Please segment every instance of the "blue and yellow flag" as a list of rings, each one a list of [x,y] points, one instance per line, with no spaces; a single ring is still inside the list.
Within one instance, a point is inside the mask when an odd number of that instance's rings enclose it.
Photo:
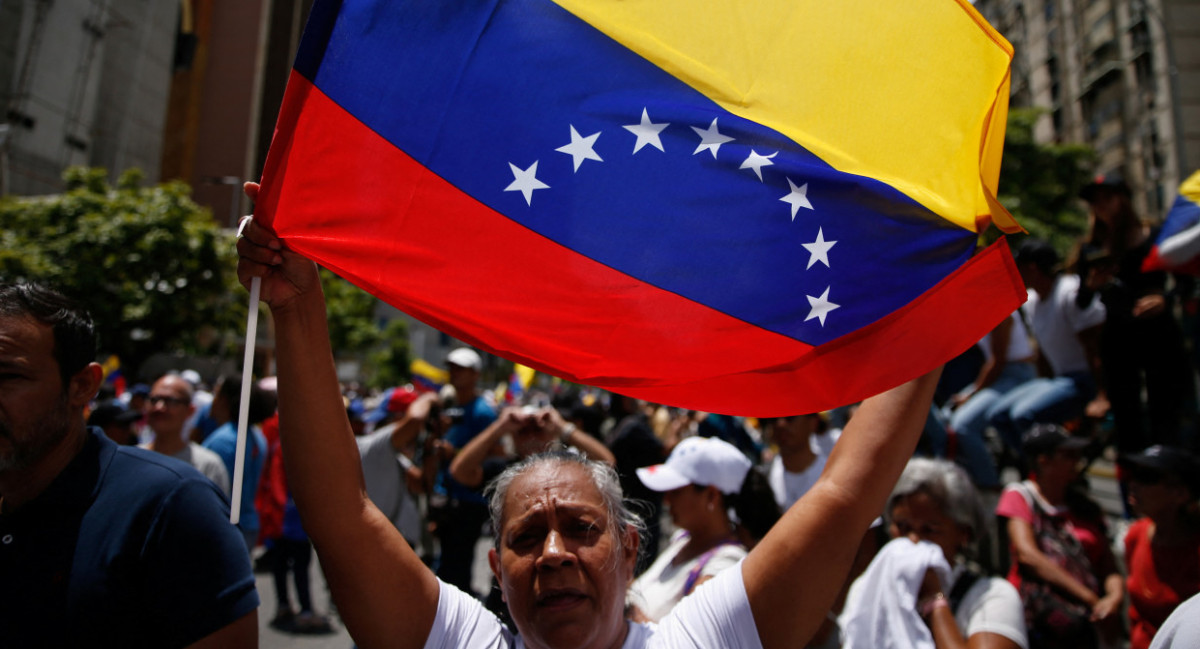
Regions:
[[[1143,261],[1143,271],[1164,270],[1195,275],[1200,275],[1200,171],[1196,171],[1181,184],[1178,195],[1165,219],[1150,253]]]
[[[449,2],[317,0],[301,45],[263,178],[258,216],[292,247],[403,310],[463,340],[540,371],[654,401],[713,412],[770,415],[818,411],[862,398],[926,371],[970,346],[1021,303],[1025,294],[1003,243],[976,256],[977,234],[992,221],[1007,231],[1018,227],[995,200],[1007,103],[1011,47],[965,0],[693,2],[689,0],[501,0]],[[480,278],[505,276],[501,285]]]

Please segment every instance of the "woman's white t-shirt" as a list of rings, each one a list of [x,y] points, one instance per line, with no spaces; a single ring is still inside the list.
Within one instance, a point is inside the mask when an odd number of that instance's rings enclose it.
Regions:
[[[636,579],[630,589],[630,600],[650,620],[658,621],[667,615],[684,596],[684,589],[691,572],[698,567],[705,554],[677,565],[672,563],[688,542],[687,532],[679,531],[673,536],[669,545],[660,554],[651,566]],[[738,543],[716,546],[700,568],[696,579],[713,576],[739,563],[747,554],[745,548]]]
[[[740,564],[701,585],[658,624],[642,624],[627,622],[629,629],[622,649],[703,649],[718,647],[733,649],[762,649],[746,593]],[[439,598],[436,616],[424,649],[525,649],[520,636],[515,636],[478,600],[439,580]]]

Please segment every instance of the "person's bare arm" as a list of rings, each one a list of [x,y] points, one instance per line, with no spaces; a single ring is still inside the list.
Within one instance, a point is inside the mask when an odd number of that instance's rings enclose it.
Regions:
[[[989,356],[982,365],[969,393],[956,394],[951,398],[956,407],[964,403],[980,391],[989,386],[997,380],[1007,363],[1007,357],[1011,334],[1014,325],[1012,317],[1005,319],[991,331],[988,342]]]
[[[932,569],[928,569],[917,599],[918,611],[930,630],[936,649],[1019,649],[1019,645],[1012,640],[1002,635],[990,632],[978,632],[968,637],[964,637],[958,626],[955,615],[945,597],[940,580]],[[927,603],[931,603],[940,598],[944,605],[934,606],[927,610],[921,610]]]
[[[915,447],[927,415],[941,369],[864,401],[848,425],[833,451],[817,484],[791,507],[741,564],[749,603],[764,649],[801,646],[816,632],[838,594],[855,557],[862,534],[883,509],[884,503]]]
[[[262,277],[261,298],[270,308],[275,326],[281,446],[291,489],[305,528],[313,542],[343,620],[359,646],[422,647],[431,628],[439,595],[439,584],[388,519],[370,502],[365,491],[358,452],[341,397],[329,339],[324,300],[315,264],[297,254],[287,251],[272,233],[252,222],[239,242],[238,279],[247,287],[254,276]],[[247,183],[247,194],[254,199],[258,186]]]
[[[188,649],[253,649],[258,647],[259,632],[258,625],[257,610],[250,612],[226,626],[188,646]]]
[[[541,425],[550,427],[554,435],[558,436],[564,443],[575,447],[591,460],[603,462],[611,466],[615,466],[615,456],[606,446],[597,439],[566,422],[553,407],[547,407],[538,416],[543,420]],[[569,428],[571,433],[563,435]]]
[[[1085,414],[1089,417],[1098,419],[1104,417],[1111,407],[1104,388],[1103,365],[1100,350],[1100,340],[1102,325],[1098,325],[1078,332],[1077,336],[1083,346],[1089,367],[1092,373],[1097,389],[1096,396],[1086,405]]]
[[[1041,579],[1089,606],[1094,606],[1098,599],[1097,595],[1076,579],[1072,575],[1048,558],[1038,547],[1032,527],[1029,522],[1018,518],[1008,518],[1007,529],[1013,549],[1013,559]]]
[[[411,404],[403,417],[397,421],[390,438],[391,446],[395,451],[400,452],[408,448],[420,433],[429,415],[432,406],[438,399],[436,393],[428,392],[422,394]]]
[[[484,480],[483,462],[492,455],[492,450],[500,439],[505,435],[520,427],[525,422],[518,407],[508,407],[503,410],[500,416],[459,450],[449,467],[449,473],[457,481],[466,487],[478,487]]]

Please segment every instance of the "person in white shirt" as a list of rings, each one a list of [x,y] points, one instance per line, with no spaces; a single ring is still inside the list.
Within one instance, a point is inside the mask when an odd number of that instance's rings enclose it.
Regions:
[[[1004,578],[984,576],[969,565],[968,559],[974,544],[986,530],[986,514],[979,495],[965,471],[953,463],[940,459],[916,458],[909,461],[884,509],[890,533],[893,538],[851,588],[841,621],[845,634],[845,649],[930,647],[938,649],[985,646],[991,649],[1028,649],[1024,608],[1016,589]]]
[[[638,534],[611,467],[566,453],[537,456],[505,471],[494,483],[489,505],[497,540],[488,557],[519,634],[514,637],[481,603],[440,582],[365,494],[358,455],[340,392],[329,339],[325,303],[315,263],[291,251],[265,228],[250,220],[238,242],[240,281],[248,288],[253,277],[261,278],[261,298],[270,308],[275,326],[281,432],[289,483],[341,615],[356,644],[365,647],[507,647],[597,649],[656,647],[740,647],[773,649],[803,645],[822,623],[855,557],[858,542],[878,512],[914,447],[929,409],[940,369],[866,400],[849,423],[820,480],[797,505],[793,506],[737,567],[729,569],[702,586],[656,626],[626,621],[625,599],[638,552]],[[258,185],[247,183],[247,194],[256,198]]]
[[[1077,302],[1080,286],[1079,276],[1060,273],[1058,254],[1048,243],[1028,239],[1016,251],[1016,264],[1030,292],[1028,301],[1022,308],[1027,315],[1042,358],[1053,375],[1031,380],[1008,392],[989,410],[991,423],[1011,448],[1019,452],[1021,436],[1035,423],[1060,423],[1079,416],[1103,417],[1110,407],[1101,382],[1100,335],[1106,316],[1105,306],[1097,299],[1081,307]]]
[[[814,414],[760,419],[765,438],[775,445],[777,453],[770,463],[767,476],[780,508],[787,509],[813,486],[823,471],[827,458],[841,430],[826,430],[826,425],[820,414]]]
[[[209,449],[185,438],[185,422],[194,414],[193,389],[190,383],[177,374],[165,374],[154,383],[147,399],[147,426],[154,434],[153,438],[142,447],[182,460],[193,466],[217,485],[226,496],[230,496],[231,484],[229,473],[219,455]]]

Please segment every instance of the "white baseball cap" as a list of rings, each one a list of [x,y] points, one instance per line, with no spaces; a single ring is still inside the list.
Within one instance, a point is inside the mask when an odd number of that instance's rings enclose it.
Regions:
[[[744,481],[752,466],[751,461],[733,445],[716,438],[690,437],[680,442],[673,450],[665,463],[637,469],[637,476],[645,486],[654,491],[666,492],[691,484],[717,487],[722,493],[733,494],[740,492]]]
[[[452,350],[446,357],[446,364],[474,370],[481,371],[482,367],[482,360],[479,354],[474,350],[466,347],[463,347]]]

